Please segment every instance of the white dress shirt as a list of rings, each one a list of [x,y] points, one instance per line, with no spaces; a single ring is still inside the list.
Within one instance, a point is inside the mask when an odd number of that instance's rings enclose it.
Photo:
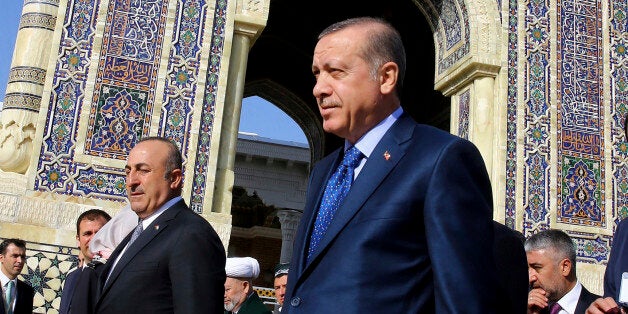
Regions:
[[[384,135],[403,113],[402,107],[399,107],[390,115],[379,123],[360,138],[355,144],[355,145],[365,157],[361,161],[359,165],[354,170],[354,181],[373,151]],[[351,143],[345,140],[345,145],[344,149],[345,151],[351,147]]]
[[[0,273],[0,281],[2,288],[2,296],[3,300],[2,303],[3,305],[6,299],[7,287],[9,281],[13,281],[14,283],[14,298],[10,308],[14,309],[17,297],[17,277],[12,280],[7,277],[1,270]]]
[[[142,220],[142,229],[144,230],[164,212],[173,205],[182,199],[181,195],[174,198],[168,201],[152,214]],[[107,280],[115,268],[120,259],[128,248],[128,242],[127,244],[120,253],[117,257],[109,271],[108,275]],[[137,227],[137,222],[136,225]]]
[[[557,302],[562,308],[558,314],[574,314],[582,290],[582,286],[580,282],[577,282],[575,286]]]

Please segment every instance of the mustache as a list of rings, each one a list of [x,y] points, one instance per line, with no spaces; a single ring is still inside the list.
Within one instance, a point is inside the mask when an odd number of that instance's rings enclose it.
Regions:
[[[340,103],[336,101],[330,100],[326,98],[322,98],[317,99],[318,107],[319,105],[322,108],[340,107]]]

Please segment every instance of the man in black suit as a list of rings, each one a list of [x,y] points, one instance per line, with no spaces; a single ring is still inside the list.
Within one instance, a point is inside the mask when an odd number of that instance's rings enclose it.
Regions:
[[[577,280],[576,271],[576,252],[575,245],[569,236],[565,232],[555,229],[549,229],[535,234],[526,240],[525,247],[529,269],[529,280],[531,289],[528,295],[528,314],[552,313],[584,314],[588,306],[599,296],[590,292]]]
[[[524,247],[525,238],[521,232],[512,229],[494,220],[493,224],[495,237],[494,241],[495,245],[494,249],[496,262],[499,286],[496,290],[498,297],[498,307],[502,313],[517,314],[522,314],[526,313],[528,286],[528,271],[526,253]]]
[[[33,305],[34,291],[32,287],[16,277],[21,273],[26,261],[26,244],[23,239],[5,239],[0,245],[0,279],[2,286],[2,306],[0,309],[0,314],[30,314],[33,310]]]
[[[89,289],[87,283],[89,280],[96,288],[97,284],[97,280],[91,276],[86,271],[94,256],[89,247],[91,240],[95,235],[111,218],[108,213],[100,209],[89,209],[78,216],[76,223],[77,232],[76,237],[82,260],[78,267],[67,276],[63,286],[60,308],[59,309],[59,314],[78,313],[89,313],[80,304],[87,304],[86,300],[92,300],[95,298],[94,289]],[[75,298],[78,302],[73,302]]]
[[[126,237],[115,249],[105,265],[101,276],[102,290],[96,305],[95,313],[222,313],[225,276],[225,250],[216,232],[206,220],[189,208],[181,197],[183,179],[181,155],[176,145],[168,139],[160,137],[149,137],[139,141],[129,154],[125,168],[127,192],[131,207],[140,220],[137,228]]]

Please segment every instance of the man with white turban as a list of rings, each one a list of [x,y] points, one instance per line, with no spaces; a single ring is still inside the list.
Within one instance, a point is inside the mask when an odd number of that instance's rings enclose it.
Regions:
[[[224,306],[226,314],[236,313],[239,314],[272,314],[269,308],[265,306],[253,288],[252,281],[258,277],[260,272],[259,264],[257,260],[251,257],[232,257],[227,258],[225,268],[227,278],[225,282]]]

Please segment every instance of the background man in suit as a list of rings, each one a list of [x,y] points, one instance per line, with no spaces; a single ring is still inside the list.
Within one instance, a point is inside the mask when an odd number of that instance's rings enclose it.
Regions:
[[[492,202],[490,181],[480,154],[473,143],[432,127],[418,124],[401,109],[398,87],[403,81],[405,69],[405,51],[399,33],[382,19],[358,18],[344,21],[331,26],[322,32],[314,52],[312,68],[316,81],[313,91],[323,119],[323,129],[345,139],[345,148],[337,150],[317,163],[310,177],[304,212],[296,235],[283,313],[495,313],[495,295],[491,293],[497,285],[493,248]]]
[[[206,220],[189,208],[181,197],[182,181],[182,158],[176,144],[165,138],[149,137],[139,141],[129,154],[125,168],[127,193],[132,209],[140,219],[139,226],[116,247],[105,266],[99,280],[104,284],[96,307],[96,313],[222,313],[225,276],[225,253],[224,248],[216,232]]]
[[[276,265],[274,271],[274,282],[273,286],[274,286],[275,297],[279,306],[273,310],[273,314],[280,314],[284,303],[287,284],[287,278],[289,270],[289,263],[281,263]]]
[[[261,300],[254,290],[252,281],[258,277],[260,272],[259,264],[257,260],[251,257],[232,257],[227,259],[225,269],[227,278],[224,284],[224,304],[225,314],[235,313],[242,314],[271,314],[270,310]]]
[[[0,314],[30,314],[33,310],[33,305],[34,291],[32,287],[16,277],[21,273],[26,261],[26,242],[20,239],[5,239],[0,245],[0,281],[2,285],[3,299],[2,306],[0,309]]]
[[[90,291],[84,287],[76,289],[79,281],[84,281],[89,279],[78,279],[83,277],[85,268],[92,260],[94,256],[89,248],[90,241],[95,235],[112,217],[106,212],[99,209],[90,209],[80,214],[76,221],[77,231],[76,237],[80,252],[79,254],[83,256],[83,260],[75,270],[69,273],[64,282],[59,313],[64,314],[70,313],[73,303],[72,301],[74,296],[80,301],[87,299]],[[86,313],[83,311],[77,311],[75,305],[73,313]]]
[[[620,292],[620,288],[628,290],[628,280],[622,280],[622,275],[628,272],[628,218],[624,218],[618,225],[613,236],[613,242],[607,267],[605,271],[604,282],[604,298],[599,298],[593,302],[587,310],[587,314],[603,314],[619,313],[628,314],[628,300],[624,299],[620,301],[619,296]],[[623,302],[623,306],[618,305]]]
[[[565,232],[555,229],[549,229],[535,234],[526,240],[525,247],[529,268],[529,278],[531,289],[528,295],[528,313],[575,314],[584,314],[587,308],[598,296],[590,292],[577,280],[576,271],[576,254],[575,245],[571,239]]]

